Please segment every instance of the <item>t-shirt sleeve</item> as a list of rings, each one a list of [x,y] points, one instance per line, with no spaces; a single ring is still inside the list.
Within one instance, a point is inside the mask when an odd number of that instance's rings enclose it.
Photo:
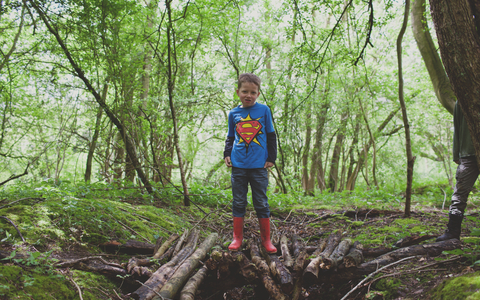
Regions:
[[[274,128],[273,124],[272,113],[269,107],[267,105],[266,112],[266,119],[265,123],[266,127],[266,134],[271,133],[275,131]]]

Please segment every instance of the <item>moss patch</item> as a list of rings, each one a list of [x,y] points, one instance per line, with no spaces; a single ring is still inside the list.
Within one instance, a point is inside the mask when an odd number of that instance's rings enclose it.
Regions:
[[[7,299],[73,299],[75,295],[75,291],[70,286],[71,284],[62,276],[53,273],[45,275],[41,273],[36,269],[29,269],[25,270],[20,267],[12,265],[4,265],[0,267],[0,295]]]
[[[446,280],[439,285],[430,292],[432,299],[440,299],[438,300],[447,299],[480,299],[473,296],[476,294],[478,297],[480,288],[480,272],[476,272],[474,273]]]

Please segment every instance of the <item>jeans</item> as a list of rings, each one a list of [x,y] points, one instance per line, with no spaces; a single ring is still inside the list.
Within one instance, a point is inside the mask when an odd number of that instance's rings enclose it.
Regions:
[[[450,206],[449,213],[456,215],[463,215],[467,205],[467,199],[469,194],[472,189],[479,174],[479,170],[475,156],[459,158],[460,163],[457,168],[456,175],[456,183]]]
[[[248,185],[249,183],[252,191],[252,202],[258,218],[270,218],[270,212],[266,193],[268,184],[268,171],[266,168],[250,169],[245,169],[232,167],[232,172],[231,179],[232,185],[233,203],[232,208],[234,217],[244,217],[246,212],[247,200]]]

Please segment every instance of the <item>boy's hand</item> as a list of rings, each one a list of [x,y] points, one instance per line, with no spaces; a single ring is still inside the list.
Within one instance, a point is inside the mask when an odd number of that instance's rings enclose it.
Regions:
[[[231,159],[229,156],[224,158],[225,162],[225,163],[227,167],[232,167]]]
[[[269,168],[274,166],[274,163],[272,162],[267,161],[264,166],[264,168]]]

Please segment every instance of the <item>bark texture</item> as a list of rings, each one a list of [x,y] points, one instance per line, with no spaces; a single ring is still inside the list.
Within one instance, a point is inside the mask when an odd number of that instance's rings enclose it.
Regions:
[[[432,18],[434,23],[442,59],[444,65],[452,87],[459,102],[469,127],[472,138],[476,151],[477,162],[480,164],[480,57],[480,13],[479,9],[480,5],[478,0],[430,0],[430,6]]]

